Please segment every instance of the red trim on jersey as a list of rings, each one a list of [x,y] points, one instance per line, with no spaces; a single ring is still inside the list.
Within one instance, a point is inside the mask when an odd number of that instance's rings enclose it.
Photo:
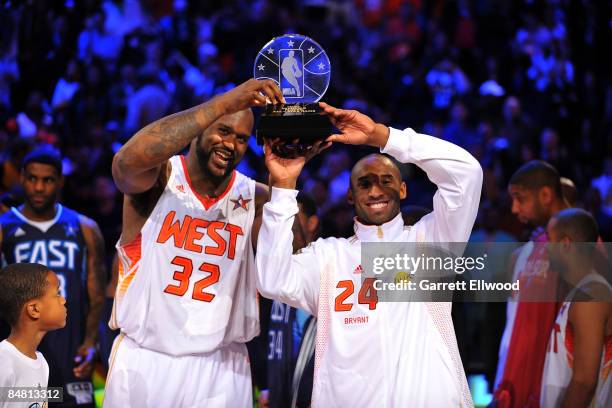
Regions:
[[[189,173],[188,174],[185,158],[185,156],[181,156],[181,161],[186,179],[189,186],[191,190],[198,199],[202,204],[207,211],[211,207],[216,203],[222,199],[228,194],[232,187],[236,177],[236,170],[232,171],[231,178],[226,189],[223,193],[216,197],[212,198],[204,198],[194,189]]]
[[[567,357],[568,366],[573,369],[574,351],[574,338],[573,327],[569,321],[569,310],[566,324],[566,329],[564,339],[565,347],[567,351],[566,359]]]
[[[606,364],[611,361],[612,361],[612,335],[609,335],[605,337],[605,341],[604,343],[605,347],[604,362]]]
[[[121,246],[130,261],[130,268],[140,260],[141,256],[141,252],[142,246],[141,248],[142,235],[140,232],[132,241],[126,244]]]
[[[134,268],[141,258],[142,250],[142,235],[140,232],[131,242],[120,246],[121,251],[119,258],[119,280],[117,285],[115,298],[119,300],[123,297],[133,279],[140,268]],[[117,326],[116,321],[116,317],[115,315],[113,325]],[[113,313],[115,313],[115,306],[113,306]],[[127,275],[130,271],[134,271],[128,275]],[[129,259],[125,259],[126,256]]]

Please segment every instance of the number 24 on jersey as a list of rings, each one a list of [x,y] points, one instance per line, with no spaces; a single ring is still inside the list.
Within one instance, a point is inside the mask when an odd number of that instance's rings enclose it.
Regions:
[[[340,280],[335,288],[343,290],[336,296],[334,310],[340,312],[352,311],[354,302],[349,299],[355,290],[354,283],[352,280]],[[358,304],[368,305],[369,310],[375,310],[378,300],[377,292],[373,285],[375,278],[365,278],[363,281],[357,297]]]

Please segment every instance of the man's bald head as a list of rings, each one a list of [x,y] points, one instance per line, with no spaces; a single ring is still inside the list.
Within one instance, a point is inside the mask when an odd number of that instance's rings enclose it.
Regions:
[[[393,174],[397,179],[401,180],[401,172],[395,163],[388,157],[384,155],[376,153],[372,153],[362,158],[353,166],[350,177],[351,187],[352,189],[356,184],[357,179],[367,172],[373,166],[383,166],[387,168],[390,174]]]
[[[595,218],[588,212],[579,208],[569,208],[561,211],[552,217],[552,228],[559,237],[567,236],[574,242],[596,242],[598,238],[598,228]]]
[[[222,116],[220,119],[226,119],[229,117],[232,122],[236,121],[240,122],[244,122],[244,125],[252,130],[254,126],[255,118],[252,109],[246,109]]]

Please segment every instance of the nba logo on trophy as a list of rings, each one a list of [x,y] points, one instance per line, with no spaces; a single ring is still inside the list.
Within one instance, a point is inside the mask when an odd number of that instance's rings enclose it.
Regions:
[[[301,98],[304,93],[303,56],[303,50],[285,49],[281,49],[279,52],[279,65],[281,68],[279,71],[279,82],[281,90],[286,99],[297,98]]]

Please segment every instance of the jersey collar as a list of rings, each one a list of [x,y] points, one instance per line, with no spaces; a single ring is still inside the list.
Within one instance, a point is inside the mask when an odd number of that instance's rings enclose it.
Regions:
[[[404,230],[404,223],[401,211],[395,218],[381,225],[366,225],[359,222],[355,216],[354,221],[354,230],[357,237],[360,241],[367,242],[381,242],[392,241],[398,238]]]
[[[51,226],[58,222],[61,216],[63,211],[63,207],[60,203],[56,203],[56,213],[53,219],[42,221],[35,221],[31,220],[24,215],[17,207],[11,207],[11,211],[22,221],[39,229],[43,232],[46,233]]]

